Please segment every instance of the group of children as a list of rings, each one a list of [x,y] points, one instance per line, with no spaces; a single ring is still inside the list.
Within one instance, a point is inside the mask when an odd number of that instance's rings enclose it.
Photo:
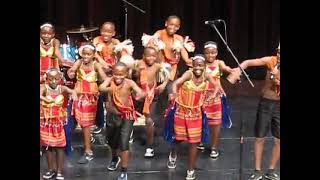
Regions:
[[[217,60],[218,50],[217,43],[210,41],[205,43],[203,53],[190,58],[188,52],[194,52],[194,45],[189,39],[176,34],[180,27],[180,18],[176,16],[169,16],[166,21],[164,29],[158,31],[152,36],[146,35],[142,37],[144,48],[142,60],[134,60],[132,56],[133,46],[129,40],[122,42],[112,37],[116,35],[115,26],[112,22],[105,22],[100,29],[100,36],[94,38],[92,43],[82,45],[79,49],[80,58],[72,66],[62,59],[59,51],[59,41],[54,38],[54,27],[50,24],[45,24],[40,27],[40,116],[40,143],[46,152],[49,171],[43,175],[44,180],[56,177],[56,179],[63,179],[63,150],[66,145],[66,139],[64,127],[66,123],[66,103],[70,93],[72,98],[72,114],[83,131],[84,153],[77,163],[86,164],[94,158],[90,140],[90,128],[97,123],[96,117],[99,110],[104,108],[107,113],[106,120],[106,139],[112,151],[112,159],[107,169],[114,172],[120,164],[122,170],[117,180],[124,180],[128,178],[127,171],[129,156],[129,140],[133,130],[133,124],[141,114],[145,119],[145,126],[147,141],[147,147],[144,156],[149,159],[155,155],[153,144],[155,120],[152,116],[157,106],[157,98],[167,95],[167,99],[171,102],[165,115],[174,112],[172,120],[174,139],[171,145],[167,166],[175,169],[177,157],[176,145],[183,140],[189,143],[188,166],[186,177],[187,180],[195,179],[195,165],[197,157],[197,149],[204,149],[202,142],[206,142],[208,127],[211,131],[211,150],[210,157],[215,158],[219,157],[219,138],[222,121],[222,103],[221,98],[225,93],[221,86],[220,79],[222,72],[231,73],[236,80],[240,74],[237,68],[232,69],[221,60]],[[71,66],[66,75],[71,79],[76,78],[75,88],[71,89],[63,85],[63,76],[59,70],[59,65]],[[177,77],[178,63],[182,58],[191,69],[185,72],[181,77]],[[137,107],[135,107],[138,102],[142,103],[141,112],[137,112]],[[53,151],[56,151],[56,163],[54,163]],[[103,128],[102,122],[98,128]]]

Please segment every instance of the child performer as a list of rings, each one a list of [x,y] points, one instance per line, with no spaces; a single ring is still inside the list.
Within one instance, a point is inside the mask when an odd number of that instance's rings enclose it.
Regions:
[[[104,81],[99,87],[100,92],[108,92],[108,99],[106,102],[106,107],[108,112],[106,126],[107,126],[106,133],[107,131],[106,138],[112,150],[112,159],[110,165],[108,166],[108,170],[112,171],[116,170],[121,161],[121,173],[117,180],[127,180],[127,171],[129,156],[129,139],[133,128],[133,124],[137,117],[133,103],[132,92],[136,93],[135,94],[135,99],[138,100],[144,98],[145,94],[138,86],[135,82],[131,80],[126,78],[128,74],[128,67],[124,63],[118,62],[113,68],[113,77]],[[117,149],[120,148],[120,157],[118,156]]]
[[[79,48],[79,53],[82,58],[75,62],[73,66],[68,70],[68,75],[70,78],[74,78],[76,74],[77,81],[75,85],[75,90],[78,95],[78,100],[73,102],[73,111],[76,120],[81,127],[83,131],[84,137],[84,150],[85,152],[78,162],[78,163],[83,164],[87,163],[93,159],[93,153],[91,148],[90,135],[90,128],[95,122],[96,113],[97,109],[98,91],[98,87],[97,83],[98,75],[103,79],[107,78],[100,64],[94,60],[95,47],[92,45],[87,44]]]
[[[185,61],[187,66],[192,66],[192,62],[189,58],[188,52],[193,52],[194,50],[194,44],[191,42],[189,42],[189,37],[184,38],[176,33],[180,28],[181,21],[179,17],[174,15],[168,17],[165,23],[165,29],[159,30],[153,35],[156,38],[152,38],[148,44],[152,46],[155,39],[158,38],[165,44],[163,48],[159,48],[160,52],[159,54],[160,62],[164,62],[170,64],[172,69],[171,72],[170,76],[170,80],[167,85],[168,93],[171,93],[172,89],[172,83],[177,77],[177,66],[181,58]]]
[[[279,44],[276,56],[268,56],[260,58],[255,59],[251,59],[243,61],[240,65],[243,69],[250,67],[260,66],[264,66],[267,68],[267,72],[265,81],[257,111],[257,118],[255,124],[255,134],[254,155],[255,171],[250,175],[249,180],[254,180],[263,179],[263,175],[261,171],[261,165],[264,145],[266,137],[271,127],[271,132],[274,140],[271,157],[268,168],[268,170],[265,175],[265,179],[276,180],[280,179],[279,175],[275,172],[275,168],[278,161],[280,157],[280,42]],[[241,71],[239,67],[235,68],[236,72],[229,75],[229,81],[234,82],[240,78]]]
[[[158,63],[156,63],[157,58],[158,54],[157,50],[152,47],[145,47],[143,55],[143,59],[138,61],[137,62],[136,72],[138,77],[138,81],[141,88],[146,94],[145,98],[142,112],[146,119],[146,124],[147,144],[147,148],[144,156],[147,158],[150,158],[154,156],[153,142],[154,134],[154,120],[151,116],[155,114],[156,103],[155,96],[159,94],[164,90],[169,79],[165,80],[161,85],[157,85],[157,78],[156,80],[157,75],[161,70],[162,66]]]
[[[220,132],[222,121],[222,110],[223,112],[222,104],[222,99],[221,95],[225,96],[225,91],[221,88],[219,91],[220,96],[215,97],[217,98],[212,97],[213,90],[213,85],[209,83],[206,92],[205,101],[203,107],[208,119],[208,124],[210,128],[211,132],[211,150],[210,157],[215,158],[219,157],[219,151],[218,149]],[[218,48],[216,42],[209,41],[204,44],[204,56],[206,60],[206,73],[214,78],[218,80],[218,82],[221,86],[220,79],[222,72],[230,73],[233,71],[230,67],[225,65],[225,63],[221,60],[217,59],[218,52]],[[204,145],[201,143],[197,148],[204,151]],[[228,124],[226,127],[230,128],[231,124],[228,119]]]
[[[66,110],[63,106],[64,97],[63,94],[64,93],[72,94],[73,99],[78,99],[74,91],[65,86],[59,85],[58,84],[62,77],[62,75],[57,68],[50,68],[44,76],[45,84],[40,84],[40,100],[41,104],[40,109],[40,142],[41,146],[46,148],[47,154],[47,158],[49,171],[44,174],[43,177],[45,179],[49,179],[56,175],[56,179],[60,180],[64,179],[63,173],[64,161],[64,149],[66,145],[66,138],[64,128],[66,121]],[[56,156],[53,155],[54,151],[56,152]],[[54,166],[56,163],[56,167]]]
[[[207,141],[207,123],[205,117],[202,112],[202,107],[204,100],[204,96],[207,84],[207,80],[215,86],[215,90],[212,96],[215,97],[218,91],[221,87],[217,80],[215,80],[209,75],[205,74],[205,58],[201,55],[197,55],[192,58],[193,62],[193,69],[187,71],[179,78],[174,82],[172,87],[173,93],[169,95],[169,100],[175,100],[175,108],[170,111],[175,111],[173,118],[174,139],[174,143],[171,147],[168,163],[167,164],[168,168],[175,168],[176,164],[177,154],[175,148],[175,144],[182,141],[186,141],[189,143],[188,166],[187,174],[186,179],[189,180],[195,179],[195,172],[194,170],[197,157],[197,145],[202,141]],[[170,121],[168,117],[166,121]]]
[[[73,66],[68,61],[63,59],[59,50],[60,42],[59,40],[55,38],[55,30],[53,25],[48,23],[46,23],[40,26],[40,83],[44,83],[43,77],[47,70],[51,68],[55,68],[59,69],[59,64],[62,64],[66,66]]]

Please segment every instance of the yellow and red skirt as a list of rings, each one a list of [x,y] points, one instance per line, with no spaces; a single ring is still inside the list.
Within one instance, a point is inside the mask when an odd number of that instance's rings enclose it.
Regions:
[[[190,143],[199,143],[201,142],[202,130],[202,116],[201,107],[189,109],[191,108],[186,108],[176,103],[176,111],[174,117],[174,129],[175,139],[179,141],[186,141]]]
[[[221,125],[222,121],[222,104],[220,96],[216,97],[213,97],[214,90],[214,86],[212,83],[208,83],[207,86],[205,94],[204,104],[203,105],[203,109],[206,114],[208,121],[208,125]]]
[[[91,83],[84,80],[82,81],[78,81],[75,85],[75,90],[81,94],[78,96],[78,100],[74,100],[73,103],[73,113],[75,116],[76,121],[77,121],[82,128],[87,127],[94,125],[96,116],[98,99],[98,87],[96,82],[91,82]]]
[[[65,147],[66,145],[66,139],[65,135],[64,126],[66,122],[66,114],[63,107],[54,106],[52,107],[46,107],[40,106],[40,143],[42,146],[57,147]]]

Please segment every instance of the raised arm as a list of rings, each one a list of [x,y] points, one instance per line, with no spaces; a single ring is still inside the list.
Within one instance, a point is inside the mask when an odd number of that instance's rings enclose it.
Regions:
[[[70,67],[74,64],[73,63],[69,61],[64,59],[61,54],[60,49],[59,51],[60,45],[60,41],[58,39],[54,39],[54,44],[55,54],[58,58],[59,62],[59,64],[65,66]]]
[[[100,77],[104,80],[108,77],[107,76],[103,70],[101,64],[97,63],[94,64],[95,71],[97,71]]]
[[[268,61],[271,58],[269,57],[262,57],[264,58],[249,59],[244,61],[240,64],[241,68],[245,69],[249,67],[262,66],[266,66]]]
[[[72,99],[75,100],[77,100],[78,99],[76,91],[67,87],[68,86],[61,86],[62,90],[62,92],[67,92],[67,93],[72,95]]]
[[[182,47],[181,50],[181,56],[182,58],[185,62],[187,66],[192,67],[192,61],[189,57],[188,53],[184,47]]]
[[[136,95],[135,98],[136,100],[140,100],[144,98],[146,94],[145,94],[141,88],[133,81],[129,79],[127,79],[130,86],[132,88]]]
[[[234,70],[228,66],[223,62],[225,61],[219,60],[219,65],[220,69],[224,72],[230,73]]]
[[[165,81],[156,87],[156,93],[158,94],[162,93],[167,85],[168,81],[169,83],[169,78],[168,78],[166,79],[165,80]],[[157,72],[158,74],[161,70],[161,68],[164,68],[160,65],[162,64],[156,63],[157,68]]]
[[[169,95],[169,100],[173,100],[174,99],[178,96],[177,91],[178,91],[178,87],[179,87],[186,81],[191,79],[192,75],[192,71],[190,70],[188,71],[187,71],[179,78],[173,82],[172,89],[172,93],[173,94]]]
[[[242,72],[241,71],[240,66],[243,69],[245,69],[249,67],[262,66],[267,66],[268,60],[269,62],[270,57],[262,57],[264,58],[250,59],[246,60],[241,63],[239,67],[232,69],[232,71],[227,78],[230,83],[233,84],[237,82],[237,80],[240,80],[240,76]]]
[[[49,99],[44,96],[45,94],[46,89],[44,84],[41,84],[40,87],[40,100],[47,102],[45,103],[51,103],[55,101],[53,99]]]
[[[54,50],[55,50],[54,54],[57,56],[59,64],[58,62],[58,64],[61,65],[62,65],[62,63],[63,59],[59,49],[60,47],[60,41],[58,39],[54,39],[53,42]],[[58,67],[54,67],[57,68],[59,69],[59,65]]]
[[[102,84],[99,85],[99,91],[102,92],[110,92],[111,89],[110,84],[113,78],[114,77],[107,77]]]
[[[70,76],[68,77],[72,79],[75,78],[75,74],[77,70],[80,66],[82,62],[81,60],[77,60],[73,65],[67,72],[67,75]]]
[[[217,96],[219,91],[221,88],[221,84],[219,83],[219,79],[214,78],[208,74],[206,74],[206,80],[213,84],[215,88],[214,89],[213,95],[211,96],[215,97]]]

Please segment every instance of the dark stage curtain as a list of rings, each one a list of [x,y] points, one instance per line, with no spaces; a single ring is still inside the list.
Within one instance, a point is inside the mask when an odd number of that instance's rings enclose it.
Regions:
[[[203,43],[209,40],[217,41],[219,48],[219,58],[224,60],[226,64],[235,68],[236,64],[216,32],[209,26],[204,24],[205,20],[221,19],[225,20],[227,25],[227,34],[228,44],[233,52],[240,62],[247,59],[266,56],[275,54],[275,49],[278,45],[280,37],[280,0],[126,0],[146,11],[145,15],[128,5],[128,37],[133,41],[135,48],[134,58],[141,58],[142,52],[141,37],[142,33],[152,34],[157,30],[163,28],[166,17],[174,14],[179,16],[182,20],[181,28],[178,33],[184,36],[189,35],[192,40],[196,43],[196,53],[201,53],[202,49]],[[57,36],[62,42],[65,38],[65,31],[70,28],[82,25],[89,26],[99,26],[106,21],[112,21],[116,24],[117,32],[117,38],[124,40],[125,15],[124,4],[121,0],[40,0],[40,24],[47,22],[51,22],[56,26],[57,32]],[[251,77],[255,79],[264,79],[265,71],[261,68],[251,68],[248,72]],[[216,25],[224,37],[224,28],[222,23]],[[99,35],[97,31],[92,35]]]

